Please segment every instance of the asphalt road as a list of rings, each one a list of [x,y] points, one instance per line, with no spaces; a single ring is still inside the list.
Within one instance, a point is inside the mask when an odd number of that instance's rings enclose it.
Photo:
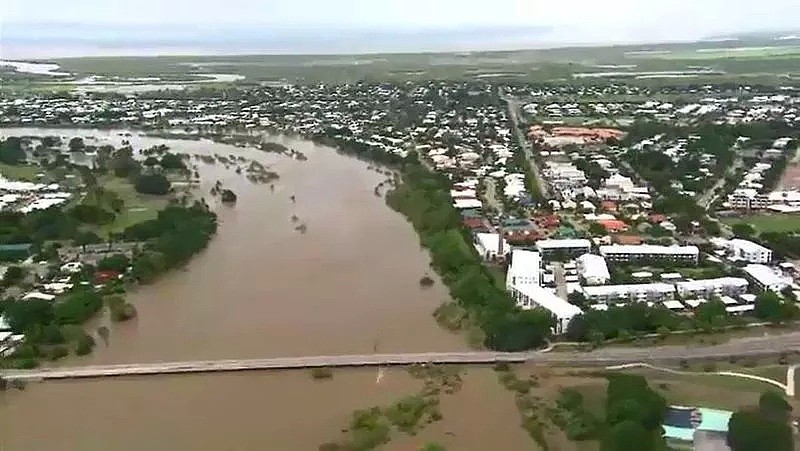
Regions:
[[[605,366],[637,362],[656,363],[676,363],[683,361],[769,356],[797,352],[800,348],[800,332],[791,332],[785,334],[735,339],[723,344],[694,347],[678,346],[659,346],[646,348],[626,347],[608,347],[589,352],[526,352],[522,353],[478,352],[393,354],[314,356],[285,357],[264,359],[166,362],[26,370],[5,370],[1,376],[8,379],[34,380],[111,377],[130,375],[151,375],[237,371],[298,369],[305,368],[404,365],[425,363],[452,364],[475,364],[486,365],[500,362],[519,363],[525,362],[574,366]]]
[[[531,145],[522,129],[520,128],[519,123],[520,107],[518,102],[514,98],[505,96],[501,91],[500,96],[508,103],[509,115],[514,126],[514,131],[518,141],[524,152],[533,173],[540,192],[544,199],[550,199],[550,194],[549,188],[541,176],[540,170],[534,158]]]

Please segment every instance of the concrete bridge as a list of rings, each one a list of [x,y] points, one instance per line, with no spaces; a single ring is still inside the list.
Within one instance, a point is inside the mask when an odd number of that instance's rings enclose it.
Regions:
[[[0,372],[0,376],[8,380],[30,381],[79,378],[99,378],[125,376],[134,376],[266,370],[286,370],[325,367],[352,367],[397,366],[421,364],[490,365],[498,363],[535,363],[570,366],[595,366],[604,367],[635,362],[674,365],[682,361],[697,361],[757,358],[794,354],[800,350],[800,331],[778,335],[744,338],[721,344],[695,347],[675,346],[601,348],[591,352],[527,352],[515,353],[493,352],[458,352],[307,356],[248,359],[161,362],[73,367],[60,367],[29,370],[8,370]]]
[[[54,368],[31,370],[7,370],[0,375],[7,380],[42,380],[109,377],[135,375],[155,375],[263,370],[281,370],[326,367],[354,367],[387,366],[422,364],[471,364],[522,363],[530,359],[532,354],[526,353],[467,352],[454,353],[383,354],[361,355],[344,355],[232,360],[219,360],[146,363]]]

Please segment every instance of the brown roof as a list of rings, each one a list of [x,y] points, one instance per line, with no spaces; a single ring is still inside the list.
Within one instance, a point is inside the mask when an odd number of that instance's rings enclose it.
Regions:
[[[629,245],[636,245],[641,244],[645,241],[639,236],[633,235],[617,235],[614,239],[618,244]]]

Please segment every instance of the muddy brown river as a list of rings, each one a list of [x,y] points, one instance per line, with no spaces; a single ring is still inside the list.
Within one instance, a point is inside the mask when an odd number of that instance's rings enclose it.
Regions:
[[[120,136],[120,132],[55,129],[0,129],[0,136],[47,135],[97,137],[86,144],[119,144],[125,138],[137,149],[162,143],[179,152],[244,156],[261,162],[280,175],[273,192],[268,185],[250,183],[231,166],[198,164],[205,194],[217,179],[239,196],[235,207],[212,204],[219,215],[220,230],[207,249],[183,268],[128,296],[140,314],[133,322],[111,325],[110,346],[99,345],[92,356],[68,359],[67,365],[149,362],[175,360],[222,359],[380,352],[454,351],[467,349],[464,338],[439,329],[431,315],[436,306],[448,299],[447,290],[429,268],[429,257],[420,247],[416,233],[401,215],[389,209],[372,190],[388,177],[365,163],[305,141],[281,137],[278,141],[307,155],[307,161],[217,143]],[[337,439],[353,410],[386,403],[416,391],[420,384],[399,368],[378,379],[374,370],[338,370],[332,381],[316,382],[305,372],[178,376],[33,384],[25,391],[0,396],[0,450],[252,450],[313,450],[323,442]],[[490,369],[470,369],[461,392],[442,402],[445,419],[435,430],[435,439],[453,449],[527,449],[533,444],[520,427],[512,395],[500,387]],[[418,279],[428,273],[437,281],[433,287],[421,290]],[[485,429],[485,440],[473,427],[488,420],[494,427]],[[401,449],[417,449],[422,445],[409,438]],[[298,223],[308,226],[305,235],[295,230]],[[451,408],[452,425],[448,419],[447,402],[458,407]]]

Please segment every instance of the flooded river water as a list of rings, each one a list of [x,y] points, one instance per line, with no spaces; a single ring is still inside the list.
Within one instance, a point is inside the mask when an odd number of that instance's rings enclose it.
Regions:
[[[449,294],[439,280],[432,288],[420,289],[419,278],[432,270],[412,226],[374,194],[374,187],[388,177],[362,162],[308,142],[282,137],[278,141],[307,155],[308,161],[203,141],[168,140],[100,131],[78,130],[0,129],[0,136],[47,135],[98,137],[86,144],[120,143],[125,138],[137,149],[162,143],[179,152],[244,156],[261,162],[280,175],[273,192],[268,185],[250,183],[231,166],[199,164],[205,194],[217,179],[239,196],[235,207],[216,206],[221,228],[206,251],[195,257],[188,266],[128,296],[139,312],[136,321],[112,326],[109,347],[98,346],[92,356],[67,360],[67,365],[149,362],[175,360],[250,358],[356,353],[466,350],[465,339],[439,328],[430,314]],[[420,384],[398,368],[378,380],[374,370],[341,370],[328,382],[314,382],[307,372],[261,373],[143,378],[34,384],[24,392],[6,395],[0,406],[0,450],[136,450],[147,449],[198,450],[313,450],[322,442],[337,439],[352,410],[388,402],[416,391]],[[443,409],[442,437],[431,437],[456,449],[486,449],[500,438],[509,445],[494,449],[523,449],[531,444],[519,424],[512,396],[497,384],[490,370],[473,370],[466,376],[463,391],[453,396],[455,424],[449,424],[447,408]],[[478,438],[473,426],[488,419],[495,427],[484,442]],[[292,215],[308,227],[305,234],[298,233]],[[497,410],[492,419],[485,409]],[[475,412],[463,411],[468,403]]]

